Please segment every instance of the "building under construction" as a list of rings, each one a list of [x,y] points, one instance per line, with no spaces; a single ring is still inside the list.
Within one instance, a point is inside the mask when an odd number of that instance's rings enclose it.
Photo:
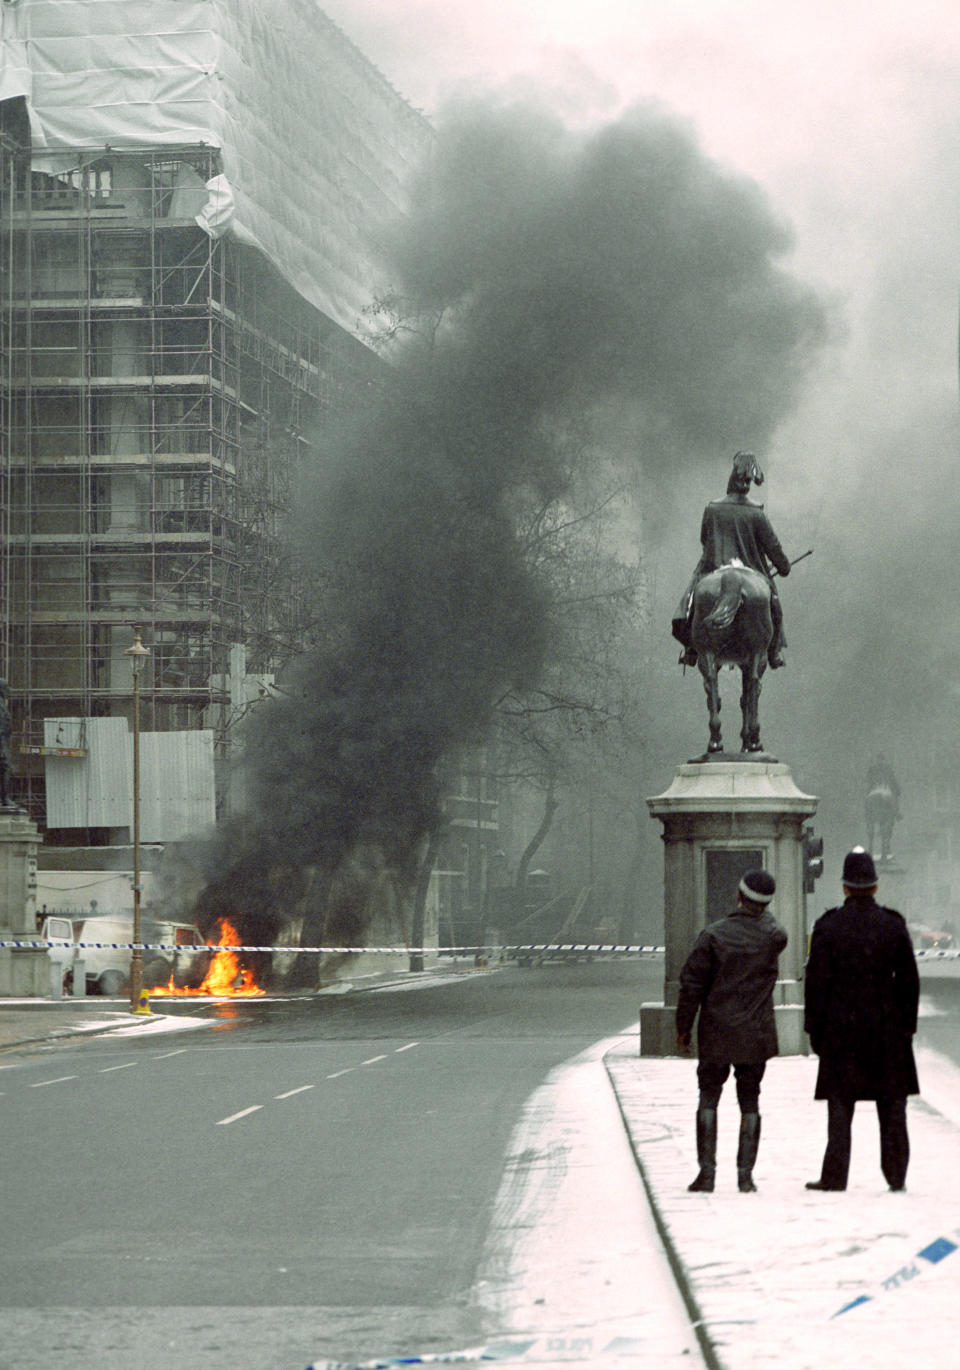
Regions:
[[[138,624],[152,656],[140,686],[145,729],[156,732],[210,731],[215,754],[225,750],[254,678],[268,677],[302,644],[303,608],[281,534],[293,481],[328,413],[360,404],[378,382],[380,362],[360,336],[360,320],[380,283],[372,243],[383,224],[402,210],[408,178],[429,147],[429,127],[309,0],[190,5],[161,0],[60,4],[25,0],[4,6],[0,76],[0,478],[2,482],[1,659],[10,686],[16,797],[54,840],[82,846],[123,840],[125,810],[61,805],[55,822],[45,787],[85,756],[98,720],[126,719],[133,703],[128,649]],[[182,836],[159,813],[151,841]]]

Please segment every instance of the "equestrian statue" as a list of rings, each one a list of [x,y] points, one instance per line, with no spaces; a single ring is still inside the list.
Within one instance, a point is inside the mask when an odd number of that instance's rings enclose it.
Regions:
[[[764,473],[751,453],[736,452],[725,498],[707,504],[701,523],[701,557],[672,622],[672,633],[684,648],[679,659],[683,666],[699,666],[707,696],[710,728],[708,755],[722,752],[718,674],[724,664],[741,669],[742,754],[762,753],[759,731],[759,698],[764,671],[783,667],[786,643],[780,602],[773,575],[787,576],[792,568],[761,505],[747,498],[752,483],[763,484]]]
[[[900,787],[892,768],[882,752],[871,761],[867,774],[867,792],[865,800],[865,815],[867,831],[867,850],[879,855],[881,862],[889,862],[892,858],[892,839],[894,824],[900,817]],[[880,850],[877,854],[873,841],[878,834],[880,841]]]

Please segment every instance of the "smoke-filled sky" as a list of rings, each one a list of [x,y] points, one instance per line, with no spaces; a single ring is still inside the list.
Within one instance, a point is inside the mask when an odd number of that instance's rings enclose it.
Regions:
[[[834,293],[845,312],[851,334],[837,360],[842,395],[855,383],[857,401],[848,420],[874,430],[882,409],[907,412],[919,402],[955,396],[959,178],[956,94],[960,70],[960,28],[952,0],[924,0],[906,7],[897,0],[781,0],[536,0],[329,0],[324,9],[409,101],[433,118],[450,95],[490,90],[535,91],[570,122],[590,127],[604,124],[638,101],[655,99],[692,122],[706,154],[760,183],[797,230],[795,261],[803,275]],[[826,406],[835,421],[836,390],[830,384],[810,397],[801,425],[808,434]],[[801,439],[792,429],[784,432],[773,458],[789,463]],[[832,451],[832,478],[843,482],[844,453]],[[818,447],[832,439],[818,432]]]
[[[791,666],[766,680],[761,707],[764,740],[823,801],[820,820],[832,858],[859,838],[862,783],[870,754],[883,749],[900,772],[908,811],[919,828],[919,762],[943,741],[942,700],[956,697],[954,526],[957,503],[957,302],[960,127],[955,119],[960,40],[947,3],[899,9],[891,3],[545,3],[331,0],[325,11],[439,131],[431,179],[416,188],[411,223],[390,245],[390,271],[407,309],[445,311],[435,348],[398,354],[395,387],[355,431],[323,433],[315,485],[303,494],[308,551],[327,586],[325,642],[296,672],[291,697],[250,740],[257,802],[273,804],[277,848],[292,870],[333,867],[357,844],[376,837],[401,864],[429,826],[442,761],[479,735],[497,691],[533,679],[550,641],[540,593],[511,540],[511,508],[519,489],[556,493],[574,429],[587,450],[630,469],[635,507],[622,532],[644,557],[664,670],[649,682],[655,725],[640,783],[652,794],[667,784],[671,765],[703,750],[707,723],[699,679],[679,680],[668,619],[696,561],[702,504],[723,493],[734,450],[756,450],[769,476],[761,495],[789,556],[817,549],[782,589]],[[254,826],[250,862],[261,862],[262,836]],[[736,690],[727,707],[727,732],[735,734]]]
[[[820,294],[832,317],[833,335],[802,395],[771,433],[745,431],[733,446],[757,447],[769,475],[762,496],[789,555],[817,548],[783,590],[791,665],[765,683],[765,733],[808,785],[824,794],[822,814],[836,851],[857,839],[861,785],[868,752],[885,749],[914,793],[912,819],[917,821],[918,767],[943,738],[942,724],[931,726],[945,699],[957,699],[953,605],[959,586],[953,550],[957,500],[957,311],[960,264],[960,127],[957,120],[960,37],[953,0],[845,0],[533,0],[327,0],[324,9],[411,103],[438,119],[451,96],[535,93],[573,129],[600,129],[639,103],[654,101],[688,123],[700,147],[726,171],[754,180],[795,235],[783,263]],[[644,512],[646,551],[657,613],[668,613],[695,558],[700,506],[723,492],[732,444],[718,432],[716,472],[700,465],[677,477],[679,508]],[[685,735],[700,740],[702,703],[692,680]]]
[[[485,737],[498,696],[537,684],[559,633],[559,613],[523,542],[521,509],[549,505],[608,469],[637,493],[642,507],[671,508],[664,493],[675,472],[711,468],[714,442],[729,451],[744,426],[764,441],[774,432],[829,335],[829,318],[817,293],[782,267],[792,237],[755,184],[707,159],[688,126],[645,104],[596,130],[575,130],[541,105],[485,99],[463,100],[440,117],[433,155],[412,189],[410,216],[382,236],[404,323],[388,376],[359,412],[317,422],[318,459],[304,470],[296,505],[301,560],[322,590],[319,640],[285,678],[285,696],[250,718],[246,752],[252,818],[227,825],[202,910],[207,914],[245,888],[244,934],[273,914],[278,874],[291,893],[311,867],[328,874],[375,846],[391,868],[411,875],[421,842],[432,830],[444,767]],[[337,930],[351,936],[364,921],[356,908]],[[254,892],[252,875],[259,867],[269,874]],[[255,818],[269,810],[269,829]]]

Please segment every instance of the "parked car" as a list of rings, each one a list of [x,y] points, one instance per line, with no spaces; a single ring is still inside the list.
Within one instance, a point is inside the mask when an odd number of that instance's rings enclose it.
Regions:
[[[205,939],[194,925],[167,920],[142,918],[140,942],[151,945],[142,955],[144,986],[152,988],[167,984],[172,976],[176,988],[193,988],[199,986],[208,970],[211,953],[206,950],[194,951],[189,948],[205,945]],[[79,946],[77,956],[85,967],[87,990],[115,998],[129,988],[133,923],[132,915],[99,915],[73,921],[75,942],[109,944],[101,947]],[[161,944],[164,950],[155,950]]]

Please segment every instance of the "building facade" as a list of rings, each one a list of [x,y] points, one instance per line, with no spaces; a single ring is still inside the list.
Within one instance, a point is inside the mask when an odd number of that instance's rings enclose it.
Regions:
[[[153,733],[210,729],[217,752],[226,752],[232,725],[250,702],[249,679],[267,680],[302,643],[304,605],[281,531],[293,483],[327,414],[363,404],[383,365],[361,338],[360,310],[378,288],[373,244],[386,216],[402,211],[405,178],[430,146],[429,126],[312,4],[281,0],[267,44],[259,5],[210,6],[210,19],[223,33],[176,32],[184,7],[169,3],[73,4],[76,42],[61,41],[64,7],[34,1],[15,10],[4,7],[0,117],[0,656],[13,712],[17,800],[46,828],[50,778],[86,755],[83,720],[131,716],[133,680],[125,653],[139,624],[151,654],[140,688],[142,726]],[[99,69],[93,31],[109,9],[144,58],[136,73]],[[122,839],[118,829],[83,832],[83,824],[46,837],[82,846]],[[200,83],[185,115],[182,82]]]

